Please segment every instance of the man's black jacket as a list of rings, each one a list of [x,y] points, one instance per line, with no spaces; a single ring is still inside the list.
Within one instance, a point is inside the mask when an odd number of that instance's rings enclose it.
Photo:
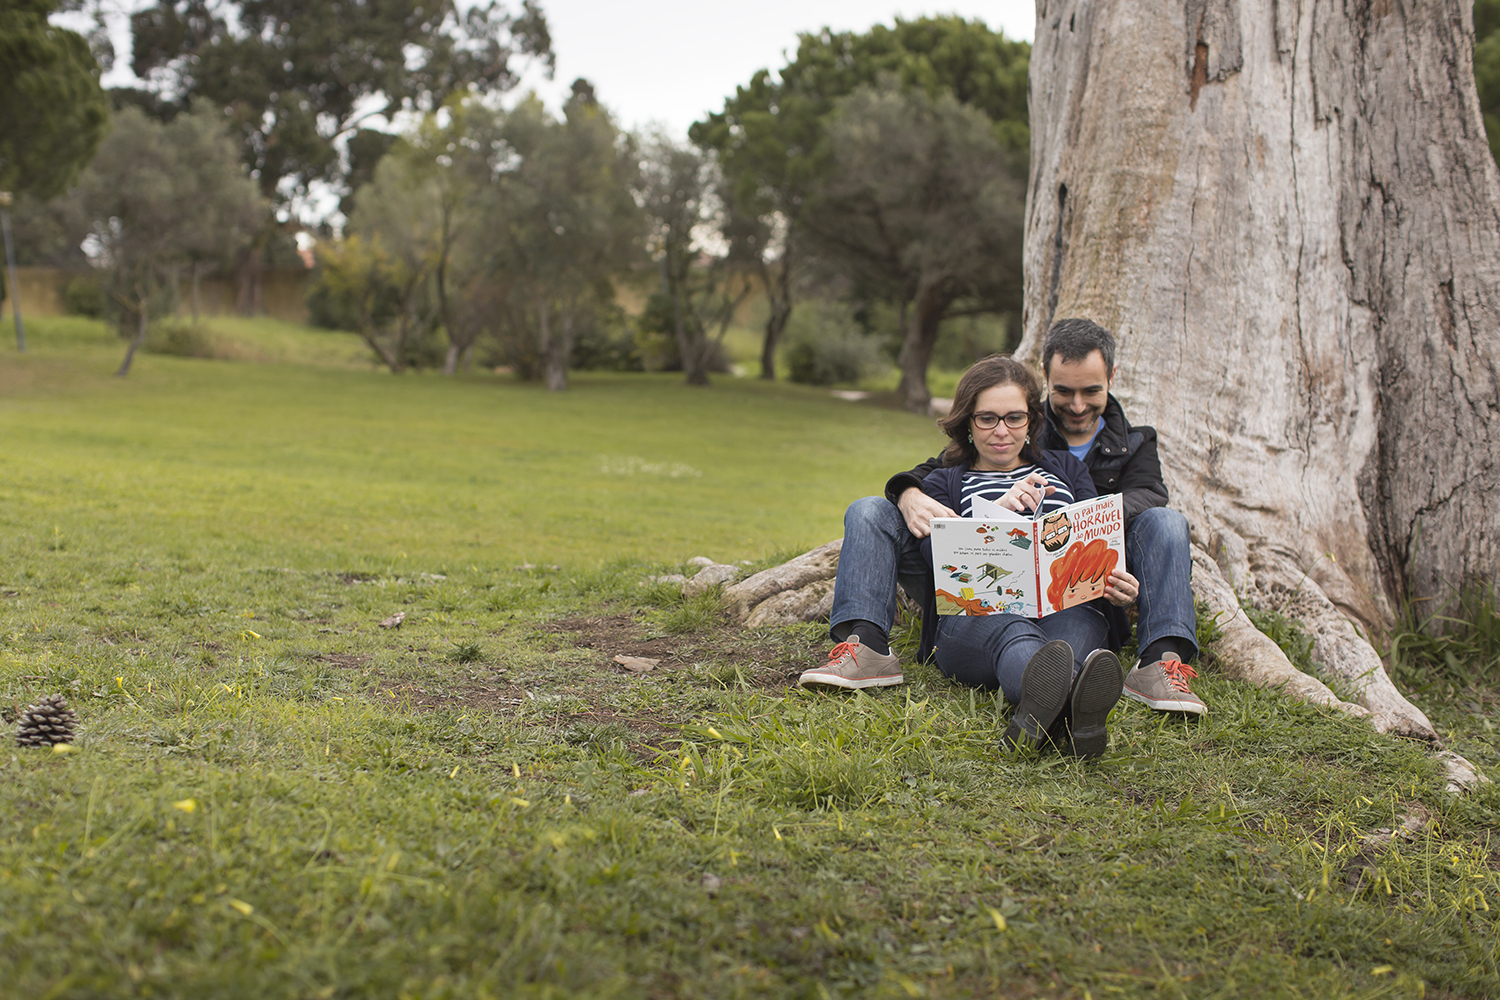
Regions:
[[[1122,493],[1127,526],[1142,510],[1168,504],[1168,493],[1162,477],[1155,429],[1148,426],[1131,427],[1117,399],[1110,393],[1103,415],[1104,423],[1084,460],[1099,494]],[[927,474],[942,465],[941,458],[931,458],[915,468],[892,477],[886,484],[885,495],[894,504],[908,487],[919,487]],[[1042,450],[1065,450],[1068,443],[1055,426],[1050,402],[1043,402],[1044,426],[1037,444]]]

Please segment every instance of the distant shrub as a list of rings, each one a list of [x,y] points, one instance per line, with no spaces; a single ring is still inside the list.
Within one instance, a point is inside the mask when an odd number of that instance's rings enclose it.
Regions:
[[[323,280],[321,270],[317,277],[309,283],[305,298],[309,324],[323,329],[358,332],[359,328],[358,316],[352,300],[346,295],[341,295]]]
[[[80,275],[67,282],[62,291],[63,304],[67,314],[95,318],[104,316],[105,306],[104,293],[99,279],[92,275]]]
[[[574,370],[629,371],[642,371],[643,367],[640,353],[629,321],[620,307],[612,303],[598,308],[584,318],[576,334],[570,365]]]
[[[857,382],[885,363],[878,339],[865,333],[854,320],[849,308],[843,304],[816,301],[799,304],[789,320],[782,347],[782,359],[793,382],[814,385],[828,385]]]
[[[184,319],[170,318],[151,323],[143,349],[148,353],[171,356],[200,358],[212,358],[216,356],[212,336],[206,328]]]
[[[681,371],[683,367],[675,332],[675,314],[670,296],[658,291],[649,295],[644,309],[635,324],[634,344],[643,369],[647,371]],[[730,362],[720,344],[706,367],[710,372],[725,373],[730,372]]]

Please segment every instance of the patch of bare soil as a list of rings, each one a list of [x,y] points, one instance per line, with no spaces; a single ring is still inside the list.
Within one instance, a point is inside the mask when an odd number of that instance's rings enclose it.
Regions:
[[[590,739],[588,734],[616,726],[630,733],[633,752],[646,761],[690,719],[674,712],[671,697],[665,697],[659,708],[622,711],[610,696],[666,672],[705,667],[704,684],[745,685],[766,690],[786,690],[807,665],[794,647],[751,643],[739,628],[726,624],[704,632],[681,635],[649,635],[648,626],[629,613],[559,619],[541,627],[556,638],[557,647],[589,650],[591,661],[572,682],[538,682],[497,670],[491,678],[476,675],[457,683],[403,680],[393,677],[372,678],[377,689],[395,696],[419,711],[458,708],[498,714],[513,713],[552,701],[558,706],[548,723],[565,728],[565,738]],[[618,655],[659,660],[653,671],[632,673],[613,659]],[[323,659],[350,667],[361,666],[366,657],[326,654]]]
[[[671,669],[710,661],[724,668],[739,667],[742,682],[758,688],[784,688],[812,663],[790,654],[788,648],[748,642],[742,629],[725,624],[709,633],[642,638],[640,625],[630,613],[615,615],[561,619],[547,624],[543,629],[557,635],[571,637],[573,647],[597,651],[597,664],[614,672],[626,673],[614,660],[615,655],[656,659],[660,661],[656,669]]]

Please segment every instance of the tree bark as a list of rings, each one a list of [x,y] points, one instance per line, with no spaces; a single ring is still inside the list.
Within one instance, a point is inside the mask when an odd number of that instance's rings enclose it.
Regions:
[[[1315,637],[1314,655],[1368,708],[1378,729],[1434,737],[1431,725],[1389,682],[1374,648],[1392,622],[1392,605],[1408,599],[1446,599],[1462,581],[1500,579],[1500,183],[1485,141],[1472,72],[1473,25],[1466,0],[1381,0],[1353,5],[1317,0],[1193,0],[1148,6],[1129,0],[1040,0],[1031,69],[1032,163],[1027,207],[1025,333],[1018,354],[1035,358],[1052,319],[1085,315],[1114,330],[1120,341],[1115,388],[1132,420],[1157,426],[1169,486],[1202,551],[1194,588],[1232,587],[1240,598],[1296,611]]]

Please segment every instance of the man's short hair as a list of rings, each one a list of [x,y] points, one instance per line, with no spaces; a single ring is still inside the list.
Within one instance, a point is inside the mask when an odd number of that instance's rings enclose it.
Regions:
[[[1065,362],[1083,361],[1091,352],[1099,351],[1105,364],[1107,377],[1112,378],[1115,365],[1116,340],[1108,330],[1091,320],[1079,318],[1070,318],[1054,322],[1044,336],[1041,350],[1044,372],[1050,374],[1050,364],[1054,355],[1060,354]]]

